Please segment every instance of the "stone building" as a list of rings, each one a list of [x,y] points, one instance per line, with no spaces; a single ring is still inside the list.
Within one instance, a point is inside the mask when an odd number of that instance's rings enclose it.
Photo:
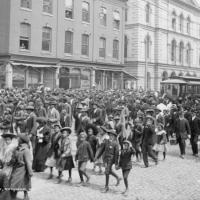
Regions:
[[[173,76],[195,76],[200,77],[200,6],[197,1],[193,0],[129,0],[126,16],[125,50],[125,56],[126,70],[138,78],[137,87],[159,90],[161,81]]]
[[[123,88],[125,81],[133,78],[124,71],[124,38],[125,24],[124,20],[126,4],[126,0],[36,0],[0,0],[0,7],[0,87],[29,87],[41,83],[50,88],[60,87],[65,89],[72,88],[89,88],[95,85],[100,89],[115,88]]]

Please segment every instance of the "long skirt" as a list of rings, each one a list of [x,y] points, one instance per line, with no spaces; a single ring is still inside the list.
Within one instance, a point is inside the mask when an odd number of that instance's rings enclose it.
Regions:
[[[26,170],[25,166],[22,166],[18,168],[14,168],[12,173],[11,176],[9,185],[9,189],[15,191],[29,191],[31,188],[31,179],[28,175],[26,171]]]
[[[53,153],[51,157],[47,158],[45,165],[48,167],[56,167],[57,160],[55,158],[55,154]]]
[[[57,168],[59,171],[70,170],[76,166],[74,166],[73,157],[72,156],[68,156],[68,157],[58,159],[57,166]]]

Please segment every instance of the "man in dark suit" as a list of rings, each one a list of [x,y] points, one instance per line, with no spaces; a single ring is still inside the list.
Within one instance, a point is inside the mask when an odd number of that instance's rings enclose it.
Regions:
[[[190,140],[192,148],[193,154],[194,156],[198,157],[198,136],[200,133],[200,120],[196,115],[196,111],[194,110],[192,110],[192,119],[190,124],[191,126],[191,136]]]
[[[156,136],[154,122],[155,124],[155,119],[151,116],[147,116],[146,119],[146,124],[143,131],[142,148],[143,159],[145,167],[148,167],[149,165],[148,160],[148,156],[149,156],[154,160],[156,165],[157,165],[158,161],[157,157],[153,151],[153,146],[155,143],[155,138]]]
[[[185,153],[186,144],[185,141],[188,137],[188,135],[192,135],[191,134],[190,126],[188,120],[184,118],[184,114],[183,111],[180,111],[179,113],[179,117],[176,121],[175,126],[175,131],[178,144],[179,144],[180,150],[181,155],[179,156],[183,159],[184,159]]]

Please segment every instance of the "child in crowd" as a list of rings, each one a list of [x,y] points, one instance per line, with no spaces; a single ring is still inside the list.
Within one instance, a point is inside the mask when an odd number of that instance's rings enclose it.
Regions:
[[[164,161],[166,157],[167,147],[166,148],[167,141],[167,134],[165,130],[164,129],[164,125],[160,123],[157,126],[156,133],[157,137],[157,141],[153,149],[154,149],[158,157],[159,152],[163,152],[163,159]]]
[[[61,134],[61,136],[59,140],[58,139],[59,148],[58,153],[59,157],[57,165],[57,168],[59,172],[59,176],[58,183],[61,183],[62,172],[65,170],[68,170],[69,174],[69,177],[67,182],[70,183],[72,182],[72,170],[75,166],[74,165],[72,154],[72,150],[70,138],[69,137],[71,133],[71,128],[67,127],[65,127],[60,130]]]
[[[127,140],[126,139],[123,143],[123,150],[121,151],[119,165],[117,168],[117,169],[121,168],[122,170],[122,171],[124,182],[126,188],[124,192],[121,194],[127,195],[129,190],[128,185],[128,177],[130,172],[132,168],[132,163],[131,158],[133,154],[134,156],[135,151],[132,146],[131,142]]]
[[[89,183],[90,178],[88,174],[86,173],[86,169],[87,163],[89,160],[93,162],[94,160],[93,152],[91,146],[87,140],[86,142],[87,134],[85,132],[81,132],[79,138],[80,136],[80,142],[78,146],[77,151],[75,158],[76,161],[78,161],[78,170],[81,182],[80,181],[80,185],[82,185],[84,184],[84,180],[83,176],[87,177],[86,178],[86,183]]]

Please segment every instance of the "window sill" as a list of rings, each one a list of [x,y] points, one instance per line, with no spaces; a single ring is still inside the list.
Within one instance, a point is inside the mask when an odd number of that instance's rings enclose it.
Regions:
[[[65,57],[72,57],[73,55],[74,54],[64,53]]]
[[[88,22],[82,21],[82,24],[86,25],[90,25],[90,22]]]
[[[46,55],[51,55],[51,52],[49,51],[44,51],[42,50],[41,54]]]
[[[74,18],[70,19],[72,18],[67,18],[65,17],[66,22],[67,21],[71,21],[74,22],[76,20]]]
[[[32,12],[32,9],[21,7],[20,8],[21,10],[29,12]]]
[[[89,59],[89,56],[87,56],[81,55],[81,58],[85,59]]]
[[[31,51],[28,49],[21,49],[20,47],[19,51],[22,52],[30,53]]]
[[[48,13],[44,12],[42,14],[46,16],[53,17],[53,14]]]

